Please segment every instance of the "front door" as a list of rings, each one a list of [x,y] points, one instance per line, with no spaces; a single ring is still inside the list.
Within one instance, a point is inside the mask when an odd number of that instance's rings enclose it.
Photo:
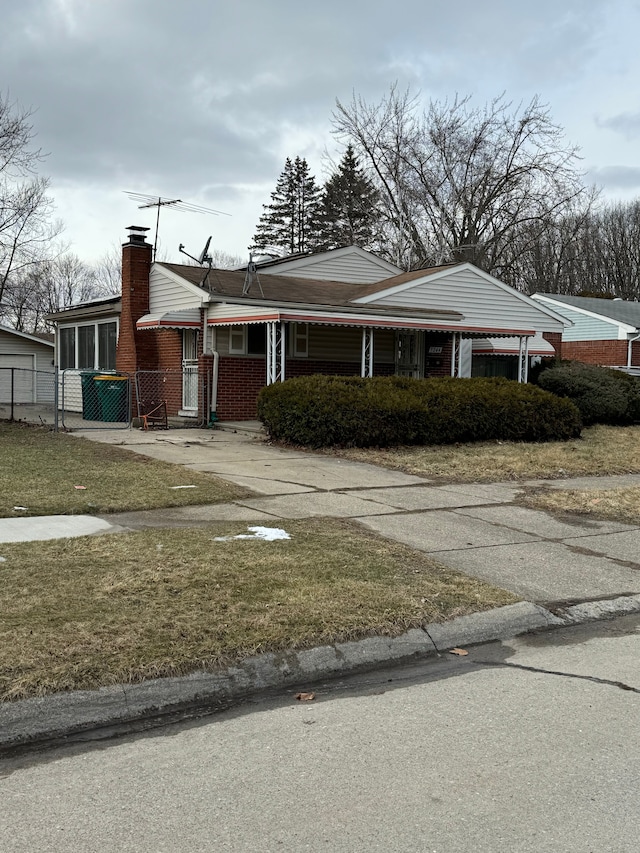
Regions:
[[[398,331],[396,334],[396,350],[395,369],[396,375],[417,378],[422,378],[423,374],[423,367],[422,346],[423,336],[421,332],[417,331]]]
[[[195,330],[183,330],[183,355],[182,362],[183,378],[182,409],[186,411],[192,410],[197,412],[198,408],[198,369],[197,346],[197,338],[198,332]]]

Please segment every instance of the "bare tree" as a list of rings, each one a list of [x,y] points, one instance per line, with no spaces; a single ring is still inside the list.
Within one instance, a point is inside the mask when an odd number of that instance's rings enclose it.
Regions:
[[[14,275],[6,301],[6,309],[13,324],[18,330],[29,332],[42,331],[46,329],[46,316],[59,310],[80,303],[110,295],[99,280],[95,268],[83,262],[75,255],[67,253],[60,256],[51,261],[43,261],[29,266]]]
[[[481,109],[472,107],[470,97],[441,102],[430,101],[424,110],[418,97],[393,86],[379,104],[369,104],[355,95],[349,105],[338,103],[333,115],[334,133],[342,142],[351,142],[376,185],[384,205],[388,241],[386,255],[405,269],[466,259],[508,281],[515,279],[518,265],[514,250],[518,233],[520,250],[525,250],[524,238],[535,241],[544,227],[566,213],[588,203],[589,193],[583,185],[576,148],[566,143],[562,129],[552,121],[547,106],[535,98],[525,107],[515,107],[501,95]]]
[[[61,224],[52,220],[53,204],[47,193],[49,180],[37,176],[36,169],[43,156],[41,150],[32,146],[34,135],[30,120],[31,112],[22,109],[0,93],[0,303],[4,303],[16,279],[31,265],[37,263],[45,257],[51,257],[53,242],[62,230]]]

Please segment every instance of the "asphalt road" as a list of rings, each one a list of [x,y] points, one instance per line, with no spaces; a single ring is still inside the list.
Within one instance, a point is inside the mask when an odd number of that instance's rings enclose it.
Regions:
[[[311,702],[297,702],[291,694],[269,697],[215,717],[93,746],[86,744],[0,763],[0,849],[3,853],[129,851],[200,853],[204,851],[419,851],[423,853],[481,853],[638,851],[640,843],[640,616],[635,616],[472,648],[467,657],[443,656],[441,660],[322,685]]]

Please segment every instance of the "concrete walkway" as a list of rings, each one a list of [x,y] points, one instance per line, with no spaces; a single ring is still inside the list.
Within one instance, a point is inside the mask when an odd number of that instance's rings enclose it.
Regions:
[[[102,519],[121,528],[137,529],[156,526],[185,526],[219,520],[286,524],[286,520],[313,517],[348,517],[376,532],[433,556],[441,563],[508,589],[528,600],[541,603],[587,600],[640,593],[640,526],[573,517],[561,519],[514,504],[524,488],[543,483],[550,488],[640,486],[640,475],[521,483],[438,485],[424,478],[328,456],[270,446],[260,437],[258,425],[242,425],[213,430],[174,430],[166,432],[107,430],[81,433],[92,440],[119,445],[148,456],[212,474],[255,491],[256,496],[226,504],[108,515]]]

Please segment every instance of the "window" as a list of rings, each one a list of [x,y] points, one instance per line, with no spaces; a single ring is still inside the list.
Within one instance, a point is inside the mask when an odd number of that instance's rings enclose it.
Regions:
[[[115,370],[116,345],[117,341],[117,324],[113,322],[98,324],[98,368],[106,370]]]
[[[95,325],[81,326],[78,329],[78,368],[83,369],[93,369],[95,365]]]
[[[247,327],[242,325],[232,325],[229,329],[229,354],[246,354],[246,331]]]
[[[253,355],[262,355],[266,354],[266,326],[263,324],[252,324],[247,327],[247,353]]]
[[[309,347],[309,324],[291,323],[291,349],[294,357],[308,357]]]
[[[102,323],[94,323],[63,327],[59,331],[59,365],[61,369],[116,370],[117,321],[109,321]]]
[[[59,339],[60,343],[59,363],[60,369],[75,368],[75,327],[70,328],[64,328],[60,329]]]

